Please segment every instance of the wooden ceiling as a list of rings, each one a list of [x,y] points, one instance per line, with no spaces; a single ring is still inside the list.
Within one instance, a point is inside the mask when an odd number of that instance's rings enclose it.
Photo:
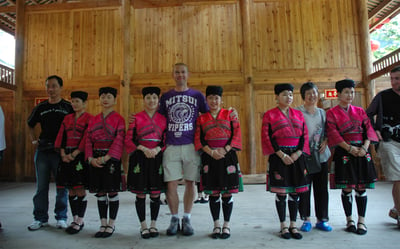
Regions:
[[[75,6],[84,7],[121,5],[121,1],[113,0],[0,0],[0,29],[1,29],[13,35],[15,34],[16,12],[16,1],[24,1],[28,8],[42,8],[53,9],[58,7],[63,8],[67,7],[72,8]],[[382,24],[389,18],[390,19],[400,13],[400,0],[368,0],[369,22],[370,28],[370,32],[372,32]],[[186,3],[201,2],[217,2],[222,0],[130,0],[132,5],[136,8],[171,6],[178,6]]]

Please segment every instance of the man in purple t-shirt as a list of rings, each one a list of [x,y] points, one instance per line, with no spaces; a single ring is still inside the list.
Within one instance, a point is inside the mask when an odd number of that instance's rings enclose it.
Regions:
[[[167,235],[175,235],[179,229],[179,218],[178,214],[179,200],[177,189],[179,180],[185,179],[185,190],[183,199],[184,207],[184,212],[182,220],[182,234],[190,237],[194,232],[190,222],[190,216],[193,205],[195,193],[195,182],[199,180],[199,171],[201,162],[199,154],[195,151],[194,144],[195,125],[199,112],[204,113],[209,110],[204,95],[200,92],[196,90],[188,88],[187,81],[189,77],[188,66],[182,63],[177,63],[174,66],[172,75],[176,83],[175,88],[162,95],[160,102],[160,107],[159,112],[167,117],[167,130],[166,141],[167,147],[163,156],[164,178],[168,185],[167,195],[169,207],[172,215],[170,225],[167,231]]]

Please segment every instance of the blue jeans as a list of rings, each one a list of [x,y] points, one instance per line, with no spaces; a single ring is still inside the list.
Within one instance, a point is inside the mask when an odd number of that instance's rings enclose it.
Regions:
[[[34,158],[35,167],[36,175],[36,183],[37,185],[36,192],[33,198],[34,209],[33,211],[34,219],[43,222],[47,222],[49,217],[48,213],[49,205],[49,191],[50,177],[52,172],[56,179],[58,165],[59,165],[60,158],[59,154],[53,151],[42,151],[36,150]],[[67,220],[67,209],[68,193],[67,189],[63,188],[57,188],[55,208],[54,211],[56,220]]]

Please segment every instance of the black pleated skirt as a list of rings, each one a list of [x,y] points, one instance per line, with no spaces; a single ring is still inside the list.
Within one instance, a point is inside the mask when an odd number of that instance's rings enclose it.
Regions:
[[[143,152],[139,150],[136,150],[130,155],[129,160],[129,167],[128,176],[127,189],[134,193],[143,194],[157,194],[165,192],[166,188],[166,185],[164,181],[163,167],[162,164],[163,153],[161,152],[157,154],[155,158],[146,158]]]

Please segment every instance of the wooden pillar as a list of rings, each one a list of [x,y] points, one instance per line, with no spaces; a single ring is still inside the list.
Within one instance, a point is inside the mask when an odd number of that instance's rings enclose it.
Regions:
[[[15,127],[13,134],[16,154],[15,163],[15,181],[22,181],[24,176],[25,160],[25,142],[26,124],[22,116],[26,114],[23,110],[23,75],[23,63],[24,53],[25,31],[25,1],[16,1],[16,27],[15,38],[16,42],[15,51],[15,81],[16,87],[14,105],[15,103],[15,121],[14,119]],[[26,146],[31,146],[30,144]]]
[[[132,40],[131,37],[130,27],[131,13],[131,7],[130,0],[123,0],[122,3],[121,11],[123,39],[123,45],[122,43],[123,49],[123,71],[121,85],[122,83],[120,96],[121,100],[120,103],[121,115],[126,119],[126,123],[128,126],[128,117],[130,113],[129,105],[130,99],[130,90],[131,76],[132,58],[130,46]]]
[[[355,10],[356,10],[358,14],[358,18],[360,37],[360,55],[361,59],[362,79],[366,92],[365,96],[366,104],[367,105],[369,104],[375,94],[375,84],[373,80],[371,83],[370,77],[372,70],[371,48],[370,41],[370,37],[368,19],[368,10],[367,6],[368,0],[357,0],[357,5]]]
[[[256,132],[254,128],[255,127],[254,88],[252,65],[252,49],[251,28],[251,24],[250,20],[251,14],[250,12],[251,8],[251,0],[241,0],[240,3],[241,10],[242,28],[243,52],[243,78],[245,85],[244,89],[245,95],[244,108],[245,117],[241,120],[246,120],[247,126],[247,140],[246,138],[247,146],[247,160],[249,164],[250,174],[255,174],[257,166],[256,155]]]

